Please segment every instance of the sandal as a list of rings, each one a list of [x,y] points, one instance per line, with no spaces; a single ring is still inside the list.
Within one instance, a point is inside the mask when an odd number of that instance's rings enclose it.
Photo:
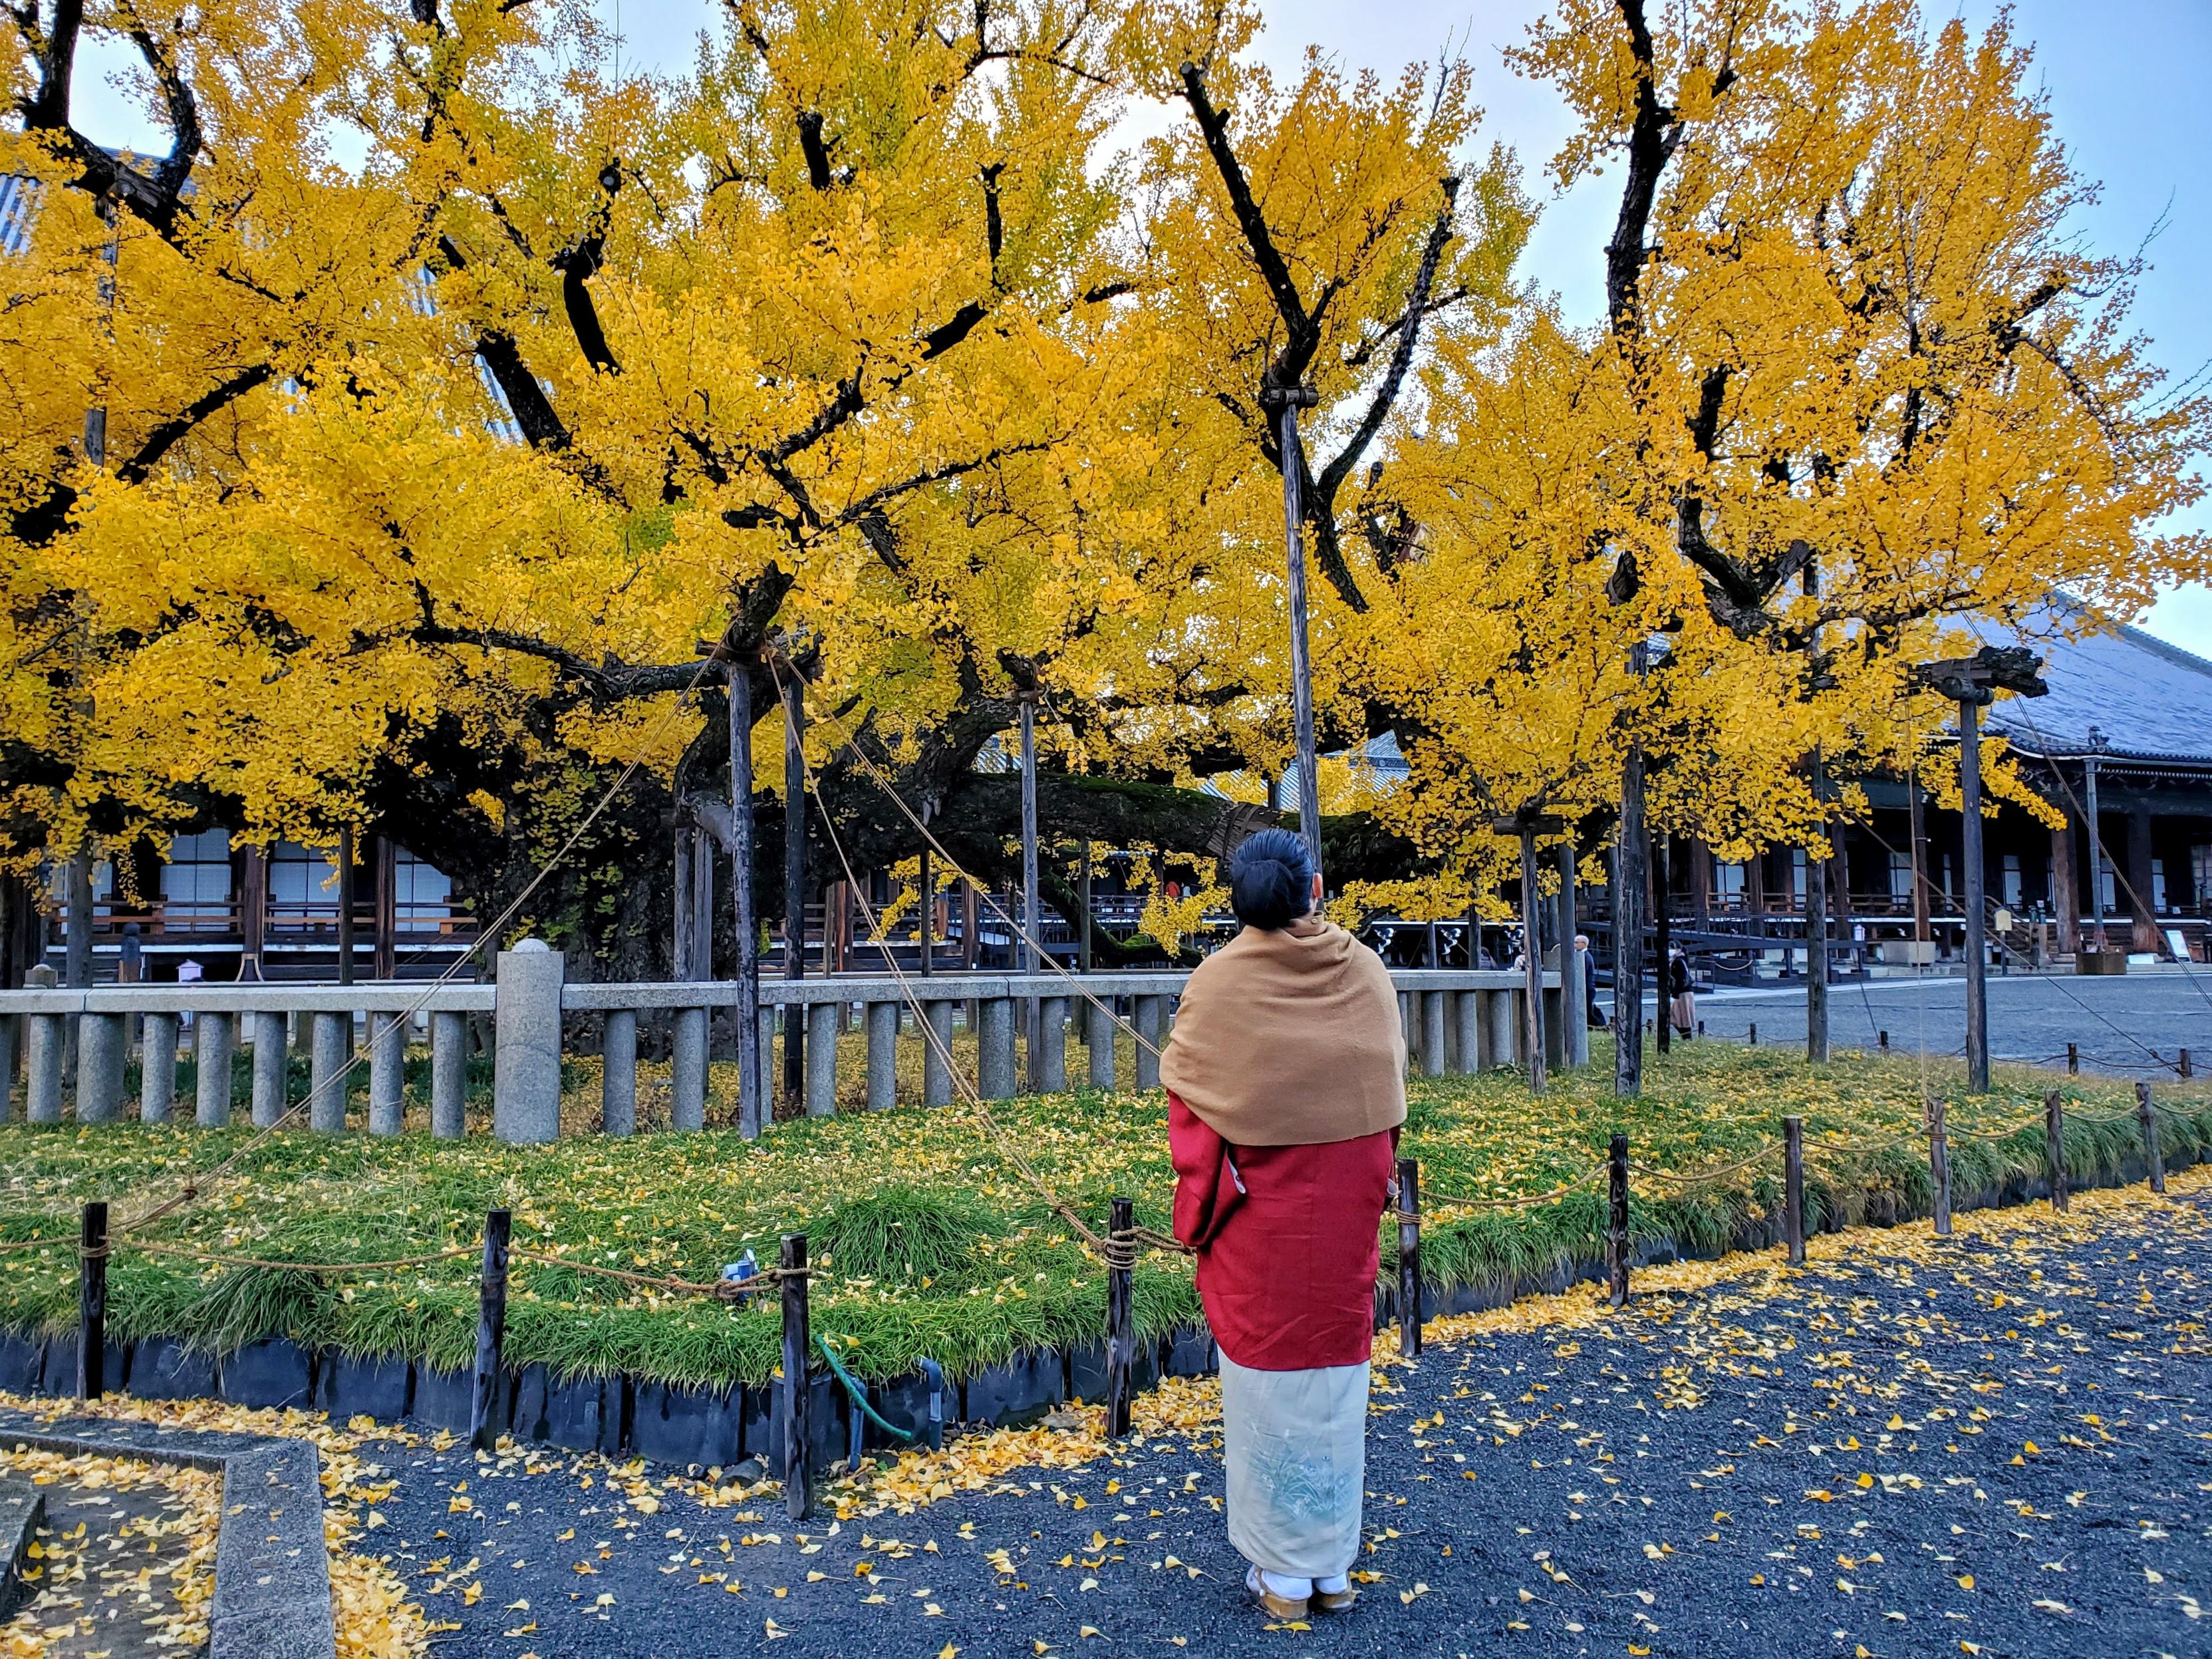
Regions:
[[[1245,1584],[1246,1589],[1272,1618],[1280,1620],[1303,1620],[1308,1616],[1309,1601],[1306,1598],[1293,1599],[1278,1595],[1267,1589],[1261,1577],[1259,1568],[1255,1565],[1249,1569]]]
[[[1358,1587],[1347,1584],[1345,1589],[1336,1592],[1325,1592],[1316,1588],[1310,1600],[1311,1607],[1316,1612],[1340,1613],[1351,1610],[1359,1594]]]

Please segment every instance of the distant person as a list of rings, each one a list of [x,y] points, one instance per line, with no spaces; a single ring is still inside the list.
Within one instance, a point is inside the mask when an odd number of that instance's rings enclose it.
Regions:
[[[1574,936],[1574,947],[1585,993],[1586,1024],[1590,1030],[1607,1030],[1607,1018],[1599,1004],[1596,962],[1587,935],[1578,933]]]
[[[1675,1035],[1687,1040],[1694,1036],[1696,1023],[1695,995],[1690,967],[1684,951],[1679,945],[1670,948],[1668,970],[1668,988],[1669,997],[1669,1016]]]
[[[1244,1586],[1274,1620],[1349,1609],[1356,1595],[1347,1576],[1358,1558],[1379,1223],[1392,1191],[1397,1131],[1404,1120],[1406,1050],[1392,980],[1376,952],[1316,913],[1322,884],[1302,837],[1270,829],[1247,838],[1230,861],[1231,902],[1242,931],[1191,973],[1160,1073],[1169,1093],[1176,1236],[1197,1251],[1196,1284],[1220,1354],[1229,1540],[1250,1565]]]

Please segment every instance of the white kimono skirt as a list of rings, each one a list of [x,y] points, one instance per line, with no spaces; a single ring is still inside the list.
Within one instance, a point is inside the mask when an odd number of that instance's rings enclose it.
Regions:
[[[1358,1563],[1364,1492],[1364,1456],[1370,1377],[1368,1363],[1278,1372],[1240,1367],[1224,1354],[1219,1359],[1224,1433],[1228,1530],[1231,1543],[1246,1559],[1267,1571],[1291,1577],[1328,1577],[1346,1572]]]

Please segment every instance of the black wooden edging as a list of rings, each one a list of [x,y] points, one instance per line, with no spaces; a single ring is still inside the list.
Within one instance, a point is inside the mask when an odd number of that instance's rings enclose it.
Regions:
[[[312,1443],[293,1438],[167,1430],[151,1425],[100,1419],[65,1419],[52,1422],[0,1413],[0,1444],[76,1455],[123,1456],[171,1462],[222,1474],[222,1516],[217,1542],[209,1659],[334,1659],[337,1650],[317,1453]]]
[[[750,1459],[780,1477],[786,1415],[780,1385],[691,1388],[629,1376],[555,1377],[533,1363],[504,1371],[498,1429],[523,1442],[727,1472]],[[217,1397],[239,1405],[321,1409],[340,1421],[358,1414],[466,1435],[471,1428],[474,1376],[469,1371],[442,1371],[421,1362],[301,1349],[286,1339],[267,1339],[218,1358],[162,1338],[105,1346],[109,1390],[158,1399]],[[1109,1383],[1108,1345],[1103,1340],[1062,1349],[1028,1349],[952,1385],[958,1421],[1002,1425],[1030,1421],[1070,1398],[1103,1403]],[[1422,1319],[1498,1309],[1525,1295],[1557,1293],[1580,1281],[1607,1282],[1611,1263],[1603,1253],[1508,1281],[1454,1286],[1422,1285]],[[42,1341],[0,1331],[0,1393],[64,1395],[74,1390],[77,1346],[74,1333]],[[1202,1325],[1134,1340],[1129,1370],[1132,1394],[1150,1389],[1163,1377],[1212,1375],[1218,1357]],[[811,1466],[824,1472],[843,1460],[849,1447],[851,1404],[842,1386],[811,1366],[804,1397]],[[1634,1267],[1771,1248],[1786,1242],[1780,1212],[1741,1231],[1722,1251],[1698,1250],[1670,1237],[1632,1242]],[[897,1426],[927,1426],[928,1389],[918,1375],[868,1385],[872,1405]],[[1958,1196],[1957,1210],[2011,1206],[2046,1199],[2048,1179],[2020,1177],[1997,1188]],[[1893,1202],[1869,1208],[1852,1224],[1889,1226],[1927,1218],[1925,1211]],[[2148,1169],[2139,1153],[2087,1185],[2123,1186],[2144,1181]],[[1402,1321],[1401,1297],[1395,1285],[1377,1287],[1376,1328]],[[864,1443],[884,1449],[882,1437],[868,1425]],[[2192,1153],[2166,1166],[2175,1170],[2199,1162]]]

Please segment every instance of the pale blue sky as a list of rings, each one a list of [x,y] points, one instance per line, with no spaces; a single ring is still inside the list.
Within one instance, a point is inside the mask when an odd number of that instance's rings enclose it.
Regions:
[[[2038,74],[2050,100],[2056,128],[2085,175],[2103,181],[2102,200],[2080,216],[2079,231],[2101,252],[2131,252],[2165,215],[2166,226],[2149,248],[2136,314],[2139,329],[2154,342],[2154,358],[2179,380],[2212,358],[2212,107],[2201,83],[2212,58],[2212,0],[2014,0],[2015,34],[2034,45]],[[1520,154],[1531,190],[1547,193],[1542,167],[1566,130],[1565,112],[1548,88],[1518,78],[1503,66],[1498,52],[1547,9],[1541,0],[1370,0],[1358,5],[1319,0],[1261,0],[1269,23],[1260,50],[1286,70],[1314,43],[1352,67],[1391,73],[1451,46],[1474,65],[1487,137],[1508,143]],[[1559,294],[1571,315],[1595,319],[1601,306],[1600,252],[1610,232],[1613,182],[1602,179],[1564,199],[1548,200],[1523,262],[1524,272]],[[629,56],[674,72],[689,66],[693,36],[714,13],[695,0],[594,0],[603,17],[619,20]],[[2162,597],[2144,625],[2171,642],[2212,657],[2212,592],[2199,585]],[[167,142],[86,75],[78,116],[105,142],[156,149]],[[1988,0],[1923,0],[1931,27],[1955,14],[1980,28],[1998,11]],[[2199,504],[2181,524],[2212,532],[2212,504]],[[113,66],[118,60],[101,52],[87,67]]]

